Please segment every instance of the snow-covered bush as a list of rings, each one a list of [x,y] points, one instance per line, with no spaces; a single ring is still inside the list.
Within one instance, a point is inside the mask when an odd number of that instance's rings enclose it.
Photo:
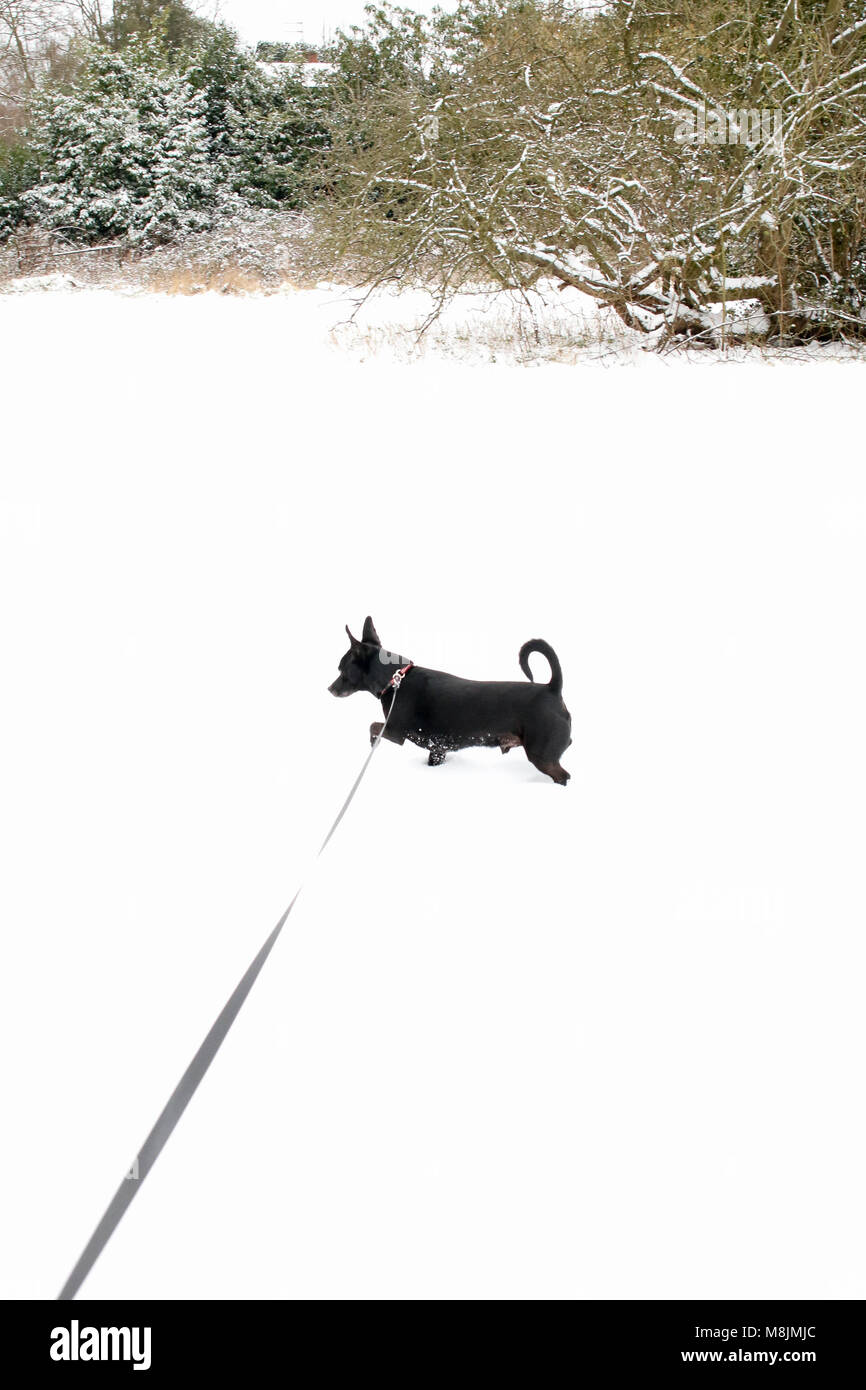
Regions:
[[[0,242],[21,223],[25,214],[21,201],[21,194],[32,185],[38,176],[38,169],[31,150],[22,139],[0,144]]]
[[[232,190],[247,201],[261,207],[297,206],[301,200],[303,172],[312,155],[323,149],[328,137],[322,118],[326,95],[318,89],[305,86],[297,65],[280,65],[277,70],[266,70],[238,46],[235,35],[224,26],[212,26],[208,38],[199,45],[187,71],[187,78],[194,90],[202,96],[212,156],[219,161]]]
[[[224,25],[202,24],[193,48],[180,51],[167,46],[162,32],[146,39],[130,38],[119,52],[102,43],[78,51],[63,82],[44,74],[29,98],[29,123],[16,164],[0,152],[0,237],[23,221],[76,242],[120,239],[147,247],[211,227],[215,213],[233,213],[243,203],[265,208],[298,207],[302,201],[305,165],[328,141],[322,115],[329,96],[320,88],[306,86],[298,69],[290,64],[276,73],[263,70]]]
[[[76,242],[122,237],[145,246],[165,241],[183,232],[210,226],[225,176],[219,161],[212,158],[205,117],[205,99],[181,74],[161,65],[151,44],[133,45],[121,54],[93,47],[74,85],[65,91],[46,84],[37,92],[32,105],[31,150],[41,170],[40,182],[20,197],[27,218]]]

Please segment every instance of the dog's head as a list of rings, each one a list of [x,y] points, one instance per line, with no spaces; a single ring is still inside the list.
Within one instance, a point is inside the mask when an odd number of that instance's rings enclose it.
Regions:
[[[340,660],[338,678],[327,688],[336,697],[344,697],[360,691],[366,691],[378,696],[395,670],[390,660],[391,654],[384,651],[370,616],[365,619],[361,640],[355,638],[347,626],[346,631],[350,641],[350,648]]]

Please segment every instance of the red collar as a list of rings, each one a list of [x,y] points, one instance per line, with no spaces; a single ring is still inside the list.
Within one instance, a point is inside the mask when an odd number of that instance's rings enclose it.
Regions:
[[[393,674],[390,680],[379,693],[379,698],[382,698],[390,688],[397,689],[408,672],[413,667],[414,663],[410,661],[398,671]]]

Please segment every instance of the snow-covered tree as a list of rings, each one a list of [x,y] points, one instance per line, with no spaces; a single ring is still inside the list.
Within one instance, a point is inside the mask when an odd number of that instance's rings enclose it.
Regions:
[[[324,148],[328,137],[322,118],[327,95],[319,88],[305,86],[297,66],[289,64],[275,74],[263,69],[249,54],[239,48],[234,34],[223,26],[213,26],[206,40],[198,46],[187,72],[190,85],[203,96],[208,134],[214,159],[220,162],[230,187],[246,200],[263,206],[299,202],[303,172],[312,155]]]
[[[151,49],[133,44],[123,55],[95,48],[73,86],[65,92],[47,84],[40,89],[33,102],[32,148],[42,170],[41,181],[21,197],[28,218],[73,240],[92,241],[120,236],[144,245],[169,240],[180,232],[208,227],[220,193],[221,168],[211,157],[203,94],[194,92],[185,76],[160,65]]]
[[[342,240],[377,278],[436,275],[444,297],[465,277],[482,275],[508,287],[524,287],[541,275],[578,288],[614,309],[630,325],[660,337],[708,334],[735,299],[759,302],[767,332],[787,335],[866,330],[866,7],[863,0],[767,0],[766,4],[693,0],[673,11],[650,0],[617,0],[596,10],[558,0],[466,0],[453,15],[437,15],[424,27],[423,56],[404,58],[407,21],[401,13],[375,12],[375,27],[395,30],[388,42],[389,80],[345,90],[333,128],[332,184]]]

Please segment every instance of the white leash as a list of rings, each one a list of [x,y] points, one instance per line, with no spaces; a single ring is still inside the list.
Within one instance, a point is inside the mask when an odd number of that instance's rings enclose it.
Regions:
[[[127,1210],[175,1128],[217,1053],[263,967],[300,895],[310,871],[327,846],[353,799],[384,734],[395,705],[404,674],[401,670],[392,679],[394,694],[382,727],[374,741],[360,771],[294,896],[233,991],[190,1063],[143,1144],[131,1168],[115,1194],[59,1294],[60,1301],[73,1299]]]

